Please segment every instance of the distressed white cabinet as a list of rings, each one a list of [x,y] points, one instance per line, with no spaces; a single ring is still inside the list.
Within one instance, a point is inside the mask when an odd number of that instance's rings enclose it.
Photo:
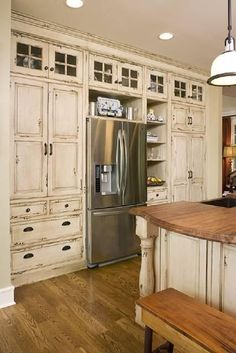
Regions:
[[[205,139],[203,135],[192,135],[180,133],[174,133],[172,136],[172,152],[171,156],[172,160],[172,201],[180,201],[184,200],[197,201],[204,199],[205,160]]]
[[[89,82],[91,86],[112,89],[125,92],[138,93],[142,93],[142,67],[124,62],[119,61],[105,57],[96,55],[90,55],[89,68]]]
[[[160,71],[158,71],[154,69],[147,69],[146,72],[146,91],[147,97],[154,98],[160,98],[167,99],[168,93],[168,89],[167,74]]]
[[[80,192],[80,185],[82,165],[82,154],[81,150],[82,146],[82,133],[80,125],[81,113],[81,93],[79,88],[70,86],[50,84],[35,80],[19,78],[14,78],[11,83],[12,87],[12,153],[11,166],[12,172],[11,189],[12,198],[39,197],[50,195],[55,195],[72,194]]]
[[[191,81],[182,77],[174,76],[172,79],[172,86],[171,90],[172,94],[172,100],[178,101],[186,103],[190,103],[200,105],[204,105],[205,103],[205,84],[197,81]]]
[[[205,110],[197,107],[192,107],[187,105],[179,104],[173,104],[172,107],[172,130],[176,131],[195,132],[204,132],[205,130]]]
[[[12,60],[11,69],[13,72],[17,72],[28,75],[39,76],[52,79],[82,83],[82,74],[83,70],[82,63],[82,52],[58,45],[59,46],[17,35],[13,35],[12,40]]]

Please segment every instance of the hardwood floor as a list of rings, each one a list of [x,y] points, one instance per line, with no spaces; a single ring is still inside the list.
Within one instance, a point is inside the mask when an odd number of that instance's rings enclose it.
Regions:
[[[93,270],[85,270],[29,285],[17,288],[15,292],[17,305],[0,310],[0,353],[114,353],[143,353],[143,329],[134,323],[134,302],[138,297],[138,278],[140,266],[140,258],[133,259]]]

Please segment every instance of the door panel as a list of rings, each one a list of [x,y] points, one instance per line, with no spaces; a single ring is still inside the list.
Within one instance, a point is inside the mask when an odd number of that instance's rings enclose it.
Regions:
[[[114,208],[109,210],[95,211],[88,211],[88,231],[87,258],[89,264],[95,264],[112,260],[138,253],[140,250],[139,240],[135,233],[136,227],[135,216],[129,215],[129,207],[124,207],[120,208]]]
[[[173,105],[172,110],[172,129],[180,131],[185,131],[190,129],[189,126],[188,122],[190,121],[188,120],[189,114],[189,110],[187,107],[180,105]]]
[[[146,127],[144,124],[123,122],[123,130],[124,152],[125,154],[127,151],[127,158],[125,158],[125,164],[127,168],[125,166],[124,175],[125,173],[122,194],[122,203],[125,205],[132,204],[145,203],[147,199],[146,188],[146,179],[147,181],[146,172]]]
[[[190,115],[192,119],[191,130],[195,132],[204,132],[205,128],[205,113],[203,109],[195,108],[191,108],[190,111]]]
[[[204,184],[205,162],[205,140],[203,136],[195,135],[197,136],[191,136],[190,139],[190,146],[189,148],[191,152],[191,157],[190,155],[191,160],[190,169],[192,172],[192,177],[189,182],[190,182],[190,201],[200,201],[204,199]]]
[[[224,244],[223,246],[222,257],[225,261],[222,261],[222,308],[223,312],[227,313],[231,315],[236,316],[236,304],[235,300],[236,294],[236,282],[231,279],[235,278],[236,258],[236,246]]]

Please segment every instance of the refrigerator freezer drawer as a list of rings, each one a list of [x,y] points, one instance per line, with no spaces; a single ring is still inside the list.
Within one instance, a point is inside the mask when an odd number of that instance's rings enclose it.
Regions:
[[[129,214],[130,207],[119,207],[105,210],[88,211],[88,227],[87,250],[87,256],[88,264],[97,264],[125,257],[140,252],[140,243],[138,238],[135,233],[135,217]]]

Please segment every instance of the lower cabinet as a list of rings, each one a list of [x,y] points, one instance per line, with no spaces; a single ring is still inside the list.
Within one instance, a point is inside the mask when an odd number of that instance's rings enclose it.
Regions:
[[[83,223],[82,202],[81,197],[72,198],[54,199],[45,198],[44,200],[34,201],[13,202],[11,206],[11,258],[12,280],[13,284],[17,286],[37,281],[76,270],[85,267],[84,245],[83,232]]]

